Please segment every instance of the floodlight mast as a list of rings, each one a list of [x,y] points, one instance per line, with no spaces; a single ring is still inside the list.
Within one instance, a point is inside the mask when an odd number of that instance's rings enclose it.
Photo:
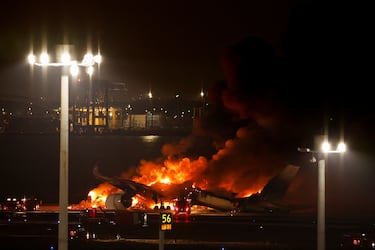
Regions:
[[[345,143],[341,142],[338,144],[336,150],[331,150],[331,145],[326,139],[320,144],[320,149],[315,151],[308,148],[296,148],[300,152],[317,154],[319,155],[318,166],[318,190],[317,213],[317,250],[325,250],[325,158],[330,154],[335,153],[340,154],[345,153],[347,149]],[[314,155],[312,161],[312,162],[316,162]]]
[[[85,67],[88,74],[91,77],[94,72],[94,64],[98,65],[102,62],[102,58],[100,54],[94,56],[90,53],[86,54],[80,63],[71,59],[69,52],[63,52],[60,56],[60,62],[50,62],[48,53],[42,53],[39,57],[39,62],[35,55],[31,54],[27,57],[29,64],[44,67],[62,67],[61,82],[61,102],[60,125],[60,153],[59,186],[59,214],[58,237],[58,250],[68,250],[68,189],[69,183],[68,179],[69,175],[69,77],[67,73],[69,68],[70,73],[74,76],[79,75],[79,67]]]

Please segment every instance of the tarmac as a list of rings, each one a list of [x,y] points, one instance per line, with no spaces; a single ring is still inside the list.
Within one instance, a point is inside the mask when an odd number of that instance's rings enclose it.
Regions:
[[[242,215],[230,216],[223,214],[190,215],[186,217],[176,218],[173,222],[172,230],[166,231],[161,235],[160,226],[158,219],[160,215],[156,214],[150,214],[147,225],[131,224],[113,226],[109,224],[99,223],[90,228],[87,224],[83,235],[71,237],[68,242],[69,250],[108,249],[130,249],[188,250],[192,249],[219,250],[267,249],[272,250],[308,250],[316,249],[316,225],[314,218],[288,215],[279,216],[275,215]],[[54,250],[58,247],[56,213],[41,212],[37,218],[31,216],[37,216],[33,213],[28,217],[17,217],[9,220],[3,216],[0,221],[0,249],[8,250],[13,249],[37,249]],[[342,245],[342,235],[351,232],[364,232],[363,230],[374,230],[374,224],[370,221],[363,221],[333,220],[328,218],[326,230],[326,250],[335,250],[350,249]],[[79,226],[75,222],[72,226]],[[361,249],[375,249],[362,247]]]

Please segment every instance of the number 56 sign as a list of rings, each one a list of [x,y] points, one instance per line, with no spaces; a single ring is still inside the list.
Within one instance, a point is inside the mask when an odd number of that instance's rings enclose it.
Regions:
[[[172,213],[169,213],[165,212],[160,214],[161,228],[162,231],[169,230],[173,229],[172,228]]]

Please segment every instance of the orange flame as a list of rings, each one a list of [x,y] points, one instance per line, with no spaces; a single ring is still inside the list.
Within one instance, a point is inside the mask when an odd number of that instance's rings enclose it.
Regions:
[[[204,171],[207,170],[209,164],[206,158],[202,156],[193,161],[187,157],[178,160],[170,158],[167,159],[161,164],[150,161],[142,160],[140,165],[137,169],[137,176],[132,177],[133,181],[157,188],[157,187],[164,191],[168,190],[173,184],[181,184],[190,181],[193,188],[207,189],[210,183],[204,176]],[[92,207],[98,207],[105,208],[105,202],[108,195],[122,191],[108,183],[103,183],[91,190],[88,195],[88,201],[81,201],[81,206]],[[216,188],[226,191],[233,192],[233,188],[240,177],[235,173],[229,174],[222,180],[216,180],[215,184]],[[152,208],[155,206],[154,201],[147,201],[146,198],[139,195],[136,195],[133,199],[132,208]],[[263,186],[266,181],[265,179],[260,181],[257,183],[252,183],[251,189],[245,189],[235,195],[238,197],[245,197],[258,192]],[[173,201],[163,201],[163,205],[166,207],[168,206],[173,208]],[[215,157],[219,158],[220,152],[224,153],[224,151],[219,151]],[[121,176],[126,179],[126,172]]]
[[[178,184],[195,179],[195,177],[200,175],[205,169],[207,165],[207,161],[204,157],[200,157],[196,160],[191,160],[186,157],[179,160],[166,159],[163,163],[159,165],[153,162],[143,160],[138,170],[138,176],[133,177],[133,181],[145,184],[150,186],[158,183],[169,184]]]
[[[105,203],[108,195],[111,194],[121,191],[121,190],[108,183],[102,183],[97,187],[91,190],[88,194],[88,198],[86,202],[87,207],[91,207],[94,208],[98,207],[105,208]]]

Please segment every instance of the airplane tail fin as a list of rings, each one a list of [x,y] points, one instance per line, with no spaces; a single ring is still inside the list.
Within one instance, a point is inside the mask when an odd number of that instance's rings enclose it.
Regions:
[[[107,180],[111,179],[103,175],[99,172],[99,166],[97,165],[95,165],[93,169],[93,174],[96,178],[107,181]]]
[[[300,168],[299,166],[291,165],[287,165],[281,172],[270,180],[264,187],[260,193],[253,194],[248,197],[238,199],[238,210],[245,212],[257,211],[266,212],[264,211],[271,212],[277,211],[280,212],[289,212],[289,208],[279,203],[287,191],[292,181],[297,174]]]
[[[119,187],[121,183],[120,182],[117,178],[113,178],[102,175],[99,171],[99,166],[97,165],[95,165],[93,169],[93,175],[98,179],[102,181],[107,182],[119,188],[122,188],[120,187]]]
[[[300,168],[299,166],[291,165],[287,165],[282,172],[271,179],[264,187],[260,194],[263,200],[272,201],[277,201],[281,199],[287,191],[292,181],[297,174]]]

